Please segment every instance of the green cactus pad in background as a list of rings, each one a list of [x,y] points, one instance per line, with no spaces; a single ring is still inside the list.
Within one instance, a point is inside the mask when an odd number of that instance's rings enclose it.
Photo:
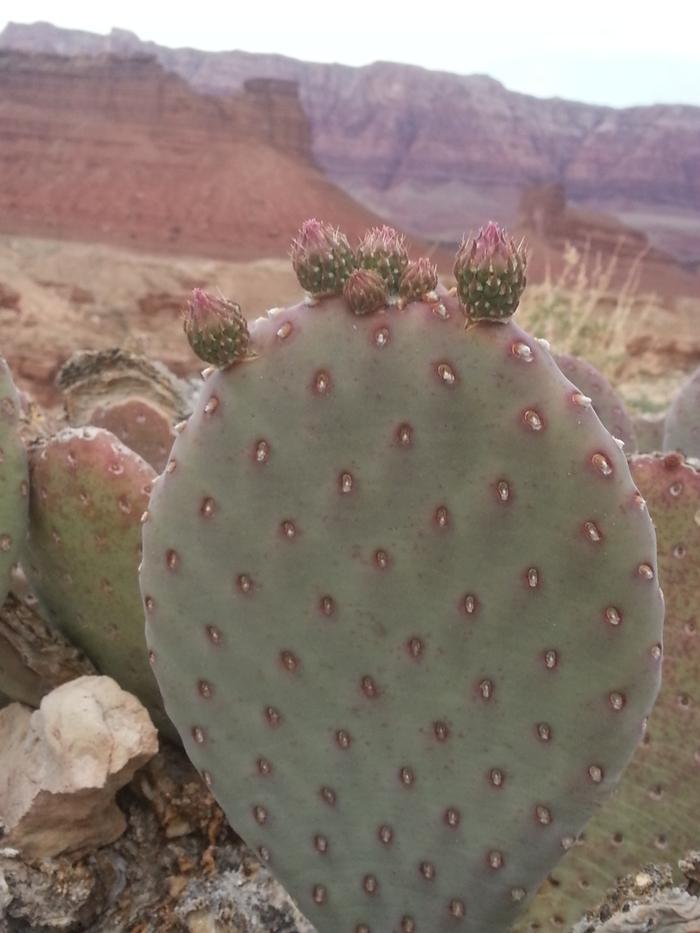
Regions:
[[[163,469],[174,438],[173,426],[189,414],[190,407],[186,385],[165,367],[142,356],[119,349],[100,351],[81,351],[74,354],[59,371],[57,383],[63,392],[64,407],[69,424],[74,427],[88,426],[103,427],[141,456],[159,472]]]
[[[115,404],[95,407],[90,420],[93,426],[103,428],[113,434],[123,443],[140,456],[158,472],[164,470],[175,435],[170,419],[163,412],[150,402],[142,399],[132,398]]]
[[[523,243],[517,246],[512,238],[496,223],[490,222],[475,235],[464,238],[457,254],[454,270],[459,298],[470,320],[506,320],[511,317],[517,308],[526,283],[527,254]]]
[[[67,429],[30,449],[31,504],[29,538],[25,568],[33,589],[45,609],[49,620],[87,654],[101,672],[114,678],[125,689],[135,694],[147,706],[159,728],[168,728],[158,688],[150,669],[143,631],[143,614],[139,597],[137,569],[140,557],[140,524],[156,474],[148,464],[105,430],[93,428]]]
[[[409,263],[409,259],[404,237],[391,227],[383,226],[370,229],[365,235],[358,246],[356,254],[359,267],[376,272],[383,280],[391,294],[396,294],[399,289],[399,284]]]
[[[651,861],[675,861],[698,843],[700,732],[700,474],[677,455],[635,457],[630,461],[632,475],[646,501],[657,531],[659,573],[666,603],[663,679],[662,688],[644,737],[617,791],[585,829],[585,840],[576,846],[553,873],[553,884],[548,882],[534,902],[527,917],[540,930],[566,929],[601,898],[617,877]],[[636,631],[637,617],[621,620]],[[525,923],[518,930],[534,929]]]
[[[603,374],[587,361],[571,355],[554,353],[554,358],[561,371],[585,395],[591,398],[593,409],[609,432],[624,442],[626,453],[635,453],[638,447],[633,423],[625,408],[623,400]]]
[[[321,933],[504,930],[618,779],[639,738],[659,685],[662,613],[653,530],[620,449],[540,345],[512,323],[466,325],[454,299],[357,316],[339,298],[272,311],[249,328],[256,358],[211,374],[148,505],[141,582],[154,670],[189,754],[241,836],[261,854]]]
[[[10,571],[18,556],[26,535],[28,515],[28,487],[27,458],[19,433],[19,399],[6,363],[0,356],[0,605],[4,602],[10,583]]]
[[[341,294],[345,281],[357,264],[355,255],[345,235],[338,229],[315,219],[309,219],[302,226],[291,247],[292,264],[300,285],[310,294],[318,297]]]
[[[690,377],[681,387],[671,403],[667,414],[663,442],[663,451],[680,451],[687,457],[700,458],[700,367]]]

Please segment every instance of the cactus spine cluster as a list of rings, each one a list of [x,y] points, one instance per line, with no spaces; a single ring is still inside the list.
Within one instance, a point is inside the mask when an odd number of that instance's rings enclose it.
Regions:
[[[653,527],[622,453],[580,392],[562,375],[547,350],[508,319],[524,286],[524,256],[497,227],[464,242],[457,261],[460,298],[473,323],[465,329],[463,309],[449,295],[407,304],[350,299],[341,292],[358,262],[341,233],[314,221],[294,240],[293,259],[302,287],[325,299],[273,311],[250,325],[250,356],[207,375],[198,402],[151,497],[143,534],[141,586],[149,648],[166,707],[190,755],[236,829],[280,878],[321,933],[504,931],[616,784],[641,735],[659,686],[663,603],[658,584]],[[380,276],[388,261],[378,245],[375,261],[364,246],[361,268]],[[365,275],[358,292],[373,295],[377,281]],[[391,262],[390,294],[402,289]]]

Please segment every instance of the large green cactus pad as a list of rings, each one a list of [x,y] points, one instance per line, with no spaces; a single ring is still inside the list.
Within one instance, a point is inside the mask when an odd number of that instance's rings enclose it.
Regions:
[[[339,298],[271,313],[251,326],[252,359],[210,375],[148,508],[141,579],[149,641],[168,713],[236,830],[261,853],[321,933],[503,931],[614,784],[635,747],[658,686],[662,607],[651,523],[634,488],[624,456],[589,407],[538,343],[512,324],[466,324],[455,302],[418,304],[357,318]]]
[[[95,428],[67,429],[33,447],[30,453],[31,498],[27,574],[51,621],[88,655],[102,673],[112,676],[125,689],[137,695],[150,711],[159,727],[167,727],[160,694],[148,662],[137,573],[140,556],[140,524],[156,474],[148,464],[107,431]]]
[[[700,473],[676,455],[634,457],[631,462],[632,475],[646,501],[657,530],[660,581],[666,600],[663,677],[661,691],[644,737],[616,793],[586,827],[584,840],[568,854],[532,905],[527,919],[539,926],[522,925],[522,930],[566,930],[585,910],[596,905],[618,876],[635,870],[649,860],[675,862],[690,848],[697,847],[700,791]]]
[[[663,451],[680,451],[687,457],[700,458],[700,367],[682,385],[671,403],[666,418],[663,442]]]
[[[9,586],[11,568],[16,561],[26,534],[28,510],[28,482],[26,454],[18,432],[19,412],[19,400],[7,364],[0,356],[0,604],[4,602]]]
[[[610,433],[624,442],[626,453],[634,453],[638,447],[634,423],[625,408],[623,400],[604,375],[586,360],[567,354],[555,354],[554,358],[564,375],[586,395],[591,398],[594,410]]]

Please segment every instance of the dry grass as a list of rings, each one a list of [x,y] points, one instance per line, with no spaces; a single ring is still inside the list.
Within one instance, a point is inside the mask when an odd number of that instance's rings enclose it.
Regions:
[[[658,302],[653,295],[639,295],[640,266],[645,255],[641,254],[631,263],[623,284],[613,289],[612,284],[616,277],[619,259],[616,252],[604,261],[599,254],[591,256],[588,250],[582,251],[567,243],[563,258],[563,269],[555,280],[549,269],[544,282],[527,288],[519,316],[525,328],[549,341],[555,351],[584,357],[613,378],[627,355],[626,347],[633,332],[648,326],[650,318],[658,307]]]
[[[624,280],[619,284],[619,257],[617,251],[605,259],[567,243],[563,257],[563,269],[555,279],[549,269],[543,282],[527,287],[519,313],[519,321],[526,330],[549,341],[554,352],[568,353],[587,359],[608,377],[625,399],[630,409],[653,414],[665,408],[683,373],[669,370],[652,373],[636,367],[629,351],[630,342],[636,335],[654,333],[663,309],[656,295],[639,293],[639,284],[644,252],[628,265]]]

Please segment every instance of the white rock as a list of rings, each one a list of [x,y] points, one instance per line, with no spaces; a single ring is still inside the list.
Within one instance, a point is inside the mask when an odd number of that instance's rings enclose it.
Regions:
[[[103,676],[84,676],[60,686],[45,696],[36,712],[16,702],[0,711],[0,821],[5,828],[4,844],[17,849],[27,858],[46,857],[105,845],[119,837],[125,828],[125,820],[115,801],[115,794],[158,750],[157,732],[146,710],[136,698],[122,690],[113,679]]]

